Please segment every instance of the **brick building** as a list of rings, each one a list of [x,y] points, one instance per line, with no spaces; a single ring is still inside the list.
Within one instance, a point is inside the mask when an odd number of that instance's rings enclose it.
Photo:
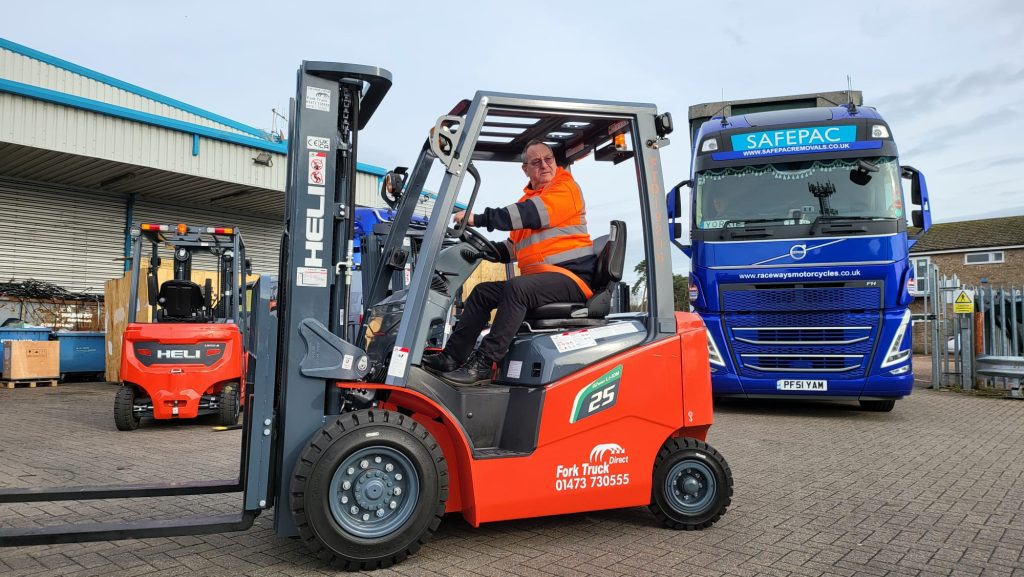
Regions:
[[[929,263],[937,267],[940,276],[956,275],[962,284],[974,286],[986,284],[993,286],[1024,286],[1024,215],[1016,216],[935,224],[911,249],[910,256],[916,272],[918,294],[922,294],[928,290],[926,273]],[[914,323],[914,348],[916,352],[923,352],[925,323]],[[926,313],[920,296],[910,307],[915,314]]]
[[[1024,286],[1024,215],[1016,216],[935,224],[911,249],[910,254],[920,283],[928,262],[938,267],[940,274],[948,276],[956,274],[964,284],[977,285],[982,283]],[[924,289],[924,285],[919,283],[919,288]]]

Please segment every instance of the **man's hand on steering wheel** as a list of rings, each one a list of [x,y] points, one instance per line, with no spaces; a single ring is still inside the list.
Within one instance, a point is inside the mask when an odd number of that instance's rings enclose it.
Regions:
[[[467,218],[467,214],[466,211],[460,211],[453,214],[453,222],[457,227],[461,224],[464,218]],[[467,226],[474,226],[474,219],[472,214],[468,214]]]
[[[501,255],[498,251],[493,242],[488,239],[473,226],[473,214],[467,215],[465,211],[461,211],[453,215],[453,220],[456,224],[456,228],[449,228],[449,232],[453,237],[459,232],[458,227],[463,224],[463,219],[469,219],[462,227],[462,232],[458,236],[459,240],[463,241],[477,251],[477,256],[487,261],[496,263],[501,262]]]

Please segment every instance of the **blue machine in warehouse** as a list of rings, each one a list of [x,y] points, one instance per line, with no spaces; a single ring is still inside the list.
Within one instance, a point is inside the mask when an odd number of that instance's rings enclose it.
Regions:
[[[713,389],[715,396],[818,398],[858,401],[865,410],[888,411],[912,390],[910,311],[915,278],[907,255],[916,238],[931,226],[930,208],[924,174],[910,166],[901,165],[890,127],[875,109],[861,105],[861,93],[847,91],[698,105],[690,107],[691,176],[668,194],[674,239],[682,236],[680,188],[690,187],[691,245],[676,243],[691,259],[689,299],[708,327]],[[916,231],[908,231],[902,181],[909,180],[911,202],[920,208],[909,213]]]

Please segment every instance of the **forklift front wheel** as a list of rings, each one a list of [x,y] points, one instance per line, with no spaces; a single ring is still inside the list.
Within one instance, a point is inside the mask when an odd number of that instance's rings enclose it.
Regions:
[[[369,570],[391,566],[417,551],[429,538],[440,524],[448,494],[448,470],[442,451],[431,434],[412,418],[402,414],[378,409],[368,409],[341,415],[315,435],[299,457],[291,482],[291,510],[301,537],[316,554],[338,568],[348,570]]]
[[[674,438],[667,441],[656,456],[650,509],[659,520],[672,529],[695,530],[707,528],[713,524],[723,515],[731,501],[733,481],[730,467],[723,457],[714,449],[702,441],[690,438]]]
[[[240,395],[238,383],[233,382],[224,384],[221,390],[218,408],[218,424],[224,426],[231,426],[237,424],[239,415]]]

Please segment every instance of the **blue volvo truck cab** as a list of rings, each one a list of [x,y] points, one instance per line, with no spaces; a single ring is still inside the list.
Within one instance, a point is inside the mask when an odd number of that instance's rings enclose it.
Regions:
[[[696,105],[690,108],[691,146],[691,176],[668,193],[674,240],[682,236],[683,189],[689,189],[690,245],[674,241],[691,259],[689,300],[708,328],[714,396],[813,398],[859,401],[865,410],[888,411],[912,390],[910,305],[914,279],[907,253],[917,237],[931,226],[926,180],[920,171],[900,163],[892,131],[877,110],[861,105],[861,93],[850,91]],[[908,230],[904,181],[909,183],[912,229]]]

